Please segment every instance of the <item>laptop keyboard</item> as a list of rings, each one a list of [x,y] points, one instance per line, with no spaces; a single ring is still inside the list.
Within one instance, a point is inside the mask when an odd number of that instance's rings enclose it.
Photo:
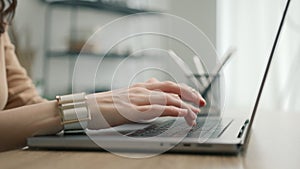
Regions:
[[[154,123],[154,124],[142,129],[137,130],[127,136],[136,137],[155,137],[153,136],[162,137],[180,137],[201,138],[215,138],[219,137],[231,122],[233,120],[226,120],[219,118],[198,118],[197,121],[197,125],[192,127],[189,127],[184,120],[168,120],[161,123]]]

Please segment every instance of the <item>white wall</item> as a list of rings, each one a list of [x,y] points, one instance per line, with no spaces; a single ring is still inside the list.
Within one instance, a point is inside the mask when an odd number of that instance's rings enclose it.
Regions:
[[[191,22],[204,32],[215,45],[216,39],[216,0],[189,0],[179,1],[173,0],[171,1],[170,2],[170,8],[169,13],[179,16],[186,19]]]
[[[170,3],[170,8],[169,13],[176,15],[185,19],[196,27],[202,32],[205,37],[206,35],[208,39],[205,43],[203,39],[199,40],[201,38],[198,32],[193,31],[189,32],[188,28],[185,27],[185,25],[181,25],[183,34],[189,39],[189,41],[193,46],[200,56],[204,61],[209,70],[211,71],[216,63],[216,55],[212,53],[208,48],[202,47],[206,44],[211,43],[211,47],[215,49],[216,41],[216,0],[189,0],[181,1],[172,0]],[[193,71],[196,71],[193,63],[189,63],[193,59],[189,58],[185,60],[193,69]],[[183,57],[190,57],[188,53],[182,53]],[[179,34],[182,32],[176,32]],[[181,46],[176,46],[179,48]]]
[[[284,0],[267,0],[263,1],[257,0],[250,1],[230,0],[218,0],[218,48],[223,52],[227,47],[232,45],[236,46],[238,50],[232,62],[231,66],[226,69],[225,73],[226,77],[227,99],[227,106],[231,108],[236,108],[250,111],[253,107],[263,75],[269,54],[271,50],[280,21],[286,1]],[[275,52],[269,75],[261,99],[260,109],[275,110],[281,109],[289,111],[299,111],[299,100],[296,96],[300,90],[296,87],[299,83],[298,73],[299,53],[299,19],[295,19],[299,16],[299,1],[291,1],[291,3],[276,51]]]

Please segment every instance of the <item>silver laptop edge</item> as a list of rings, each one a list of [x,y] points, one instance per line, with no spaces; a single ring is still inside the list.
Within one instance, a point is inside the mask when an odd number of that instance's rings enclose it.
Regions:
[[[263,77],[259,90],[257,98],[254,106],[253,111],[250,118],[250,122],[248,126],[245,130],[246,130],[245,138],[243,143],[246,143],[243,145],[247,145],[249,141],[250,137],[250,130],[252,127],[259,103],[263,89],[264,89],[265,84],[269,71],[274,54],[277,46],[278,40],[280,36],[282,28],[283,27],[287,12],[290,4],[290,0],[287,0],[285,8],[282,16],[278,30],[273,44],[272,47],[267,64]]]

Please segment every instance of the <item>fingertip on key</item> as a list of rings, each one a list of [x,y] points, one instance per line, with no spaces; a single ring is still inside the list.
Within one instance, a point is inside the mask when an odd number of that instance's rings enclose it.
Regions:
[[[196,126],[196,120],[194,120],[192,126]]]

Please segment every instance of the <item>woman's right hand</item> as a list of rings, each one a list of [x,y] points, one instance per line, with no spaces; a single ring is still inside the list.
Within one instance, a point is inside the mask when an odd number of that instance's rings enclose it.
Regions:
[[[99,93],[88,95],[88,104],[92,114],[92,119],[89,123],[88,129],[97,129],[111,127],[132,122],[139,122],[152,119],[163,116],[184,117],[186,121],[190,126],[195,125],[196,114],[200,113],[200,109],[183,101],[188,101],[200,106],[205,106],[205,101],[198,92],[186,85],[181,84],[177,84],[173,82],[161,82],[155,79],[151,79],[144,83],[138,83],[126,88],[114,90],[107,92]]]

